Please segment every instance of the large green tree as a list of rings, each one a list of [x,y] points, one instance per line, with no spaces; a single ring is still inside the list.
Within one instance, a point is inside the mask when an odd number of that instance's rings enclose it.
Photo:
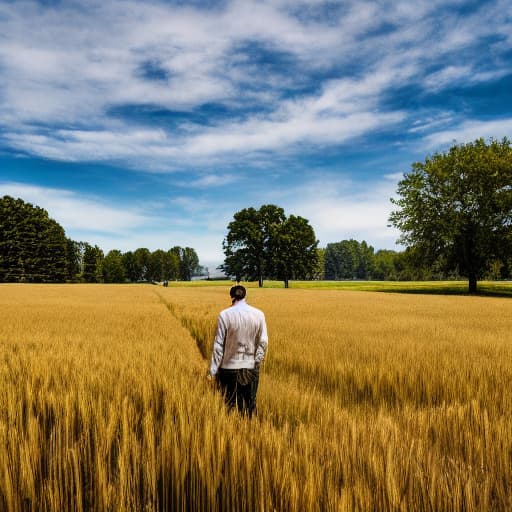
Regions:
[[[275,205],[262,205],[259,210],[252,208],[246,208],[234,214],[234,219],[228,226],[228,232],[223,244],[225,259],[221,268],[227,274],[235,277],[237,281],[243,278],[250,280],[257,280],[261,288],[265,278],[273,278],[282,279],[287,287],[289,279],[312,277],[317,264],[317,241],[313,230],[308,221],[300,216],[291,216],[287,218],[283,209]]]
[[[390,214],[390,223],[402,232],[399,242],[416,250],[426,264],[442,266],[447,270],[457,268],[468,280],[470,294],[477,291],[477,283],[493,260],[505,261],[510,249],[512,225],[512,148],[508,140],[486,142],[481,138],[472,143],[455,145],[446,153],[437,153],[422,162],[413,163],[411,172],[406,173],[398,185],[397,193],[399,198],[391,200],[398,208]]]
[[[189,247],[184,248],[179,246],[175,246],[170,249],[170,253],[175,255],[178,259],[179,271],[179,276],[180,280],[185,281],[190,281],[193,275],[195,275],[199,268],[199,260],[198,256],[196,252],[193,248]],[[167,262],[172,266],[172,261]]]
[[[318,258],[317,246],[318,242],[313,229],[305,218],[298,216],[290,215],[280,226],[274,235],[278,238],[275,243],[275,249],[269,253],[269,266],[273,271],[273,277],[280,279],[284,281],[285,288],[288,288],[290,279],[297,279],[301,280],[312,279],[317,266]]]
[[[126,278],[131,282],[136,282],[140,279],[141,270],[140,266],[137,261],[133,252],[134,251],[128,251],[122,255],[122,261]]]
[[[167,250],[164,259],[164,272],[166,280],[178,280],[180,276],[180,261],[178,256],[175,251]]]
[[[149,273],[151,256],[151,252],[146,248],[139,248],[134,251],[135,265],[138,270],[138,281],[145,281],[150,280]]]
[[[54,220],[50,218],[46,210],[25,202],[21,199],[15,199],[9,196],[5,196],[0,199],[0,281],[21,282],[64,282],[68,276],[68,264],[67,257],[70,247],[63,228]]]
[[[372,277],[374,262],[374,251],[373,247],[368,245],[365,241],[359,242],[353,239],[327,244],[325,254],[325,278],[334,280],[343,279],[369,279]]]
[[[90,283],[98,283],[103,280],[102,265],[104,257],[104,253],[97,245],[93,246],[87,243],[85,243],[83,255],[83,266],[82,277],[83,281]]]
[[[372,278],[378,280],[398,280],[398,273],[396,267],[397,252],[392,250],[380,250],[375,253],[373,265],[373,271]]]
[[[76,242],[68,238],[66,240],[66,278],[72,282],[76,282],[80,280],[81,273],[82,267],[81,269],[82,254],[81,250],[82,244],[81,242]]]
[[[110,251],[109,251],[103,260],[102,265],[102,269],[103,281],[106,283],[121,283],[125,281],[126,275],[125,268],[123,264],[123,256],[121,251],[115,249]]]
[[[234,219],[228,226],[228,233],[223,242],[223,248],[225,256],[224,264],[220,268],[227,274],[235,277],[236,281],[240,281],[244,277],[249,280],[258,280],[260,288],[263,284],[263,278],[265,270],[266,249],[264,241],[264,229],[259,211],[252,207],[241,210],[234,214]],[[279,211],[275,213],[279,216]]]

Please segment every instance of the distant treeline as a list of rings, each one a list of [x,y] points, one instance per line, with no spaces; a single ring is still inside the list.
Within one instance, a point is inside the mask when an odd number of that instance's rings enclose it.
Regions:
[[[67,237],[63,228],[54,220],[50,218],[46,210],[10,196],[4,196],[0,201],[0,282],[129,282],[177,280],[190,280],[193,275],[205,271],[200,267],[197,254],[193,248],[176,246],[168,250],[159,249],[152,252],[145,247],[123,253],[119,250],[111,250],[105,255],[101,248],[85,242],[76,242]]]
[[[194,276],[207,274],[207,270],[200,266],[198,257],[194,248],[175,246],[168,250],[158,249],[152,252],[145,247],[123,253],[119,250],[112,250],[105,254],[98,246],[72,240],[65,235],[64,229],[41,208],[5,195],[0,201],[0,282],[100,282],[111,283],[179,280],[188,281]],[[466,278],[455,264],[451,265],[439,258],[434,265],[428,266],[419,251],[413,247],[401,252],[390,250],[376,250],[364,241],[350,239],[328,244],[325,248],[316,248],[317,256],[315,267],[308,274],[308,279],[343,280],[441,280]],[[505,261],[496,259],[490,261],[482,277],[491,280],[512,278],[512,256]]]
[[[436,265],[430,266],[425,265],[421,254],[413,248],[409,248],[404,251],[382,250],[376,251],[364,241],[360,242],[351,239],[329,244],[324,248],[319,249],[319,267],[318,278],[329,280],[350,280],[354,279],[369,280],[397,280],[401,281],[422,280],[441,280],[462,279],[467,277],[460,273],[456,264],[451,269],[443,262],[439,261]],[[507,261],[495,260],[491,261],[483,277],[490,280],[507,279],[512,277],[512,256]]]

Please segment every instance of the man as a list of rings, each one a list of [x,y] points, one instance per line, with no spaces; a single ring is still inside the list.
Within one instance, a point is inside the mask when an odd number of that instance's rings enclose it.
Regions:
[[[256,409],[256,396],[259,380],[259,370],[266,353],[268,341],[267,330],[264,313],[258,309],[247,304],[246,299],[246,289],[240,285],[231,287],[230,294],[232,301],[232,306],[220,312],[218,319],[210,367],[209,378],[216,378],[218,385],[224,394],[226,403],[231,410],[236,405],[239,412],[252,417]]]

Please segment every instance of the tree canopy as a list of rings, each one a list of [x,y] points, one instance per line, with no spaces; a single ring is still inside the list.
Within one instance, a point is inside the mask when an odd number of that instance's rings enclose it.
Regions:
[[[313,229],[307,220],[299,216],[291,215],[287,218],[283,209],[275,205],[262,205],[259,210],[252,208],[246,208],[234,214],[234,219],[228,226],[228,232],[223,244],[225,258],[224,263],[221,267],[227,275],[235,277],[238,282],[243,278],[250,280],[258,280],[261,287],[265,278],[283,280],[287,287],[289,279],[305,279],[312,276],[316,269],[318,256],[317,247],[318,243]]]
[[[416,254],[424,263],[446,269],[457,267],[461,275],[467,277],[471,294],[477,291],[477,282],[495,261],[505,261],[510,250],[512,238],[512,148],[508,140],[486,142],[481,138],[472,143],[455,145],[447,153],[437,153],[422,162],[413,163],[411,172],[406,173],[398,185],[397,193],[400,197],[391,201],[399,208],[390,214],[390,222],[402,232],[399,242],[415,250]]]
[[[325,275],[326,279],[367,279],[373,274],[373,267],[374,249],[364,241],[361,242],[351,239],[338,242],[327,244],[325,252]]]
[[[66,237],[64,230],[56,221],[50,218],[46,210],[10,196],[5,196],[0,199],[0,282],[62,282],[66,281],[94,283],[102,283],[177,280],[189,280],[202,269],[197,254],[193,248],[176,246],[166,251],[159,249],[152,252],[145,247],[123,253],[116,249],[112,250],[105,256],[101,249],[86,242],[76,242]]]
[[[70,245],[63,229],[56,221],[50,218],[47,211],[41,208],[25,202],[21,199],[15,199],[9,196],[5,196],[0,199],[0,281],[33,282],[62,282],[66,280],[68,269],[67,253],[70,249]]]

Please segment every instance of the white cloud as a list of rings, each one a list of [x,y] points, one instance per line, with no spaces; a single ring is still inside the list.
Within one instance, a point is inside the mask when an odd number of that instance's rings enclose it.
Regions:
[[[0,195],[9,195],[16,198],[20,197],[25,201],[41,207],[47,210],[50,216],[60,223],[67,232],[94,233],[107,233],[111,235],[116,233],[138,228],[151,223],[151,217],[137,209],[114,206],[94,198],[87,198],[69,190],[44,187],[13,182],[0,182]]]
[[[433,133],[425,137],[426,146],[432,149],[442,148],[443,146],[450,145],[454,143],[465,143],[472,142],[479,138],[490,139],[488,138],[500,139],[504,137],[512,138],[512,118],[503,119],[488,121],[466,121],[450,129]]]
[[[371,182],[363,183],[348,178],[341,174],[333,174],[315,173],[311,179],[302,179],[298,185],[266,191],[260,203],[274,203],[282,206],[287,214],[299,215],[309,220],[322,247],[329,243],[352,238],[360,241],[365,240],[377,250],[386,248],[399,250],[396,241],[399,235],[398,231],[388,226],[388,218],[393,208],[390,198],[395,196],[398,181],[403,177],[399,172],[382,176]]]
[[[9,195],[16,198],[20,197],[25,201],[43,208],[64,228],[68,237],[98,245],[106,253],[112,249],[118,249],[124,252],[146,246],[149,250],[166,249],[176,245],[193,247],[198,254],[201,264],[213,268],[223,261],[222,243],[229,216],[224,205],[188,198],[181,198],[171,203],[175,208],[171,211],[163,209],[161,205],[157,205],[160,210],[148,212],[136,207],[122,207],[107,204],[103,199],[86,197],[73,191],[14,182],[0,182],[0,196]],[[183,211],[187,212],[184,217]]]
[[[412,127],[407,130],[411,133],[428,133],[440,128],[448,125],[453,123],[454,118],[452,112],[443,112],[437,115],[429,115],[422,112],[418,112],[415,116],[419,119],[412,123]]]
[[[194,248],[199,258],[201,265],[209,267],[210,272],[223,262],[222,243],[224,233],[199,233],[196,231],[176,229],[173,225],[173,227],[163,228],[157,231],[144,231],[140,232],[134,231],[123,233],[118,233],[111,236],[107,236],[100,234],[95,236],[93,243],[98,245],[106,254],[109,250],[118,249],[123,252],[132,251],[140,247],[148,248],[151,252],[157,249],[168,249],[174,246],[190,247]]]
[[[396,242],[399,235],[398,231],[387,226],[392,207],[389,198],[393,196],[396,187],[386,182],[368,184],[369,190],[354,193],[350,190],[336,190],[336,194],[327,191],[322,195],[317,192],[314,196],[303,198],[300,202],[290,206],[290,211],[295,211],[299,214],[309,219],[323,247],[328,243],[353,238],[360,241],[365,240],[377,249],[389,248],[397,249]],[[333,187],[329,184],[325,188]]]
[[[30,1],[0,4],[2,83],[0,87],[0,124],[5,126],[3,140],[9,147],[47,158],[62,160],[124,160],[130,165],[143,159],[150,170],[172,169],[170,162],[204,164],[213,156],[258,151],[288,150],[304,144],[344,144],[350,139],[402,121],[406,113],[390,111],[381,103],[385,93],[405,84],[421,81],[429,64],[442,62],[445,68],[425,78],[424,87],[441,89],[455,80],[487,81],[503,75],[505,69],[499,67],[499,53],[508,50],[495,45],[488,69],[479,70],[477,62],[452,63],[450,54],[490,35],[509,35],[511,25],[506,16],[497,16],[511,11],[504,1],[466,17],[446,15],[438,19],[439,8],[446,8],[447,3],[429,1],[384,3],[348,2],[330,19],[292,15],[318,7],[322,2],[259,1],[233,0],[206,12],[199,8],[156,3],[90,1],[85,8],[71,2],[52,9]],[[114,120],[110,108],[125,105],[153,105],[166,109],[188,110],[213,101],[228,106],[250,105],[253,113],[240,122],[228,119],[213,126],[183,125],[167,132],[136,126],[130,120]],[[334,71],[341,79],[324,81],[320,91],[305,92],[294,100],[283,99],[283,90],[307,86],[312,72]],[[264,67],[249,53],[240,54],[241,48],[277,52],[289,58],[290,67]],[[144,76],[144,65],[156,65],[163,75],[157,81]],[[55,123],[66,128],[51,130],[40,129]],[[393,29],[379,31],[383,25]]]
[[[448,86],[452,86],[462,80],[472,75],[473,71],[472,66],[461,66],[449,65],[439,71],[427,76],[424,82],[427,88],[435,90],[440,90]]]
[[[184,185],[196,188],[204,189],[205,188],[219,187],[236,182],[239,178],[235,175],[231,174],[207,174],[209,175],[204,175],[185,184]]]

